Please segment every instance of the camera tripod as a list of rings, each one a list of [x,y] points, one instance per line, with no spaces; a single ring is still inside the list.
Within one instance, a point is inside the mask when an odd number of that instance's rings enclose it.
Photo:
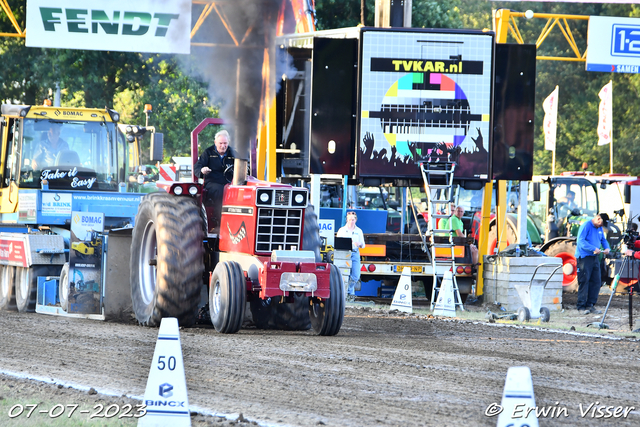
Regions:
[[[587,327],[598,327],[598,329],[609,329],[608,325],[604,323],[606,316],[614,295],[616,291],[618,283],[620,279],[621,274],[625,269],[630,256],[625,256],[621,268],[615,276],[611,286],[611,293],[607,304],[601,322],[593,322],[588,324]],[[632,327],[632,304],[631,300],[633,291],[630,287],[629,302],[629,312],[630,317],[629,319],[631,329]]]

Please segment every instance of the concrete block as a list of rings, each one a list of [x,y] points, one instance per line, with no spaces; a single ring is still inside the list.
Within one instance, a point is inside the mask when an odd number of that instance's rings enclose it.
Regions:
[[[543,291],[541,306],[547,307],[551,311],[562,309],[562,270],[553,271],[561,265],[561,259],[553,257],[505,257],[497,258],[494,263],[489,263],[486,256],[483,275],[484,283],[484,293],[485,301],[492,302],[500,302],[508,311],[515,311],[524,304],[514,285],[529,285],[535,279],[534,286],[538,283],[542,284],[549,278]]]

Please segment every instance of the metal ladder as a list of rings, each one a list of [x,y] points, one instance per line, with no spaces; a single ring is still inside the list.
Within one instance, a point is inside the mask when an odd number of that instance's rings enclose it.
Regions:
[[[420,167],[425,187],[425,191],[429,198],[430,205],[428,227],[426,235],[431,237],[431,258],[433,279],[431,303],[431,310],[434,309],[437,293],[440,289],[444,275],[438,276],[437,267],[444,265],[451,268],[455,302],[455,307],[464,310],[456,279],[455,246],[453,239],[454,232],[451,228],[451,218],[453,214],[451,210],[451,203],[457,204],[458,193],[453,181],[456,163],[451,161],[435,162],[421,162]],[[436,248],[446,248],[450,250],[449,258],[436,257]],[[448,229],[437,229],[437,219],[448,220]],[[438,215],[439,211],[444,213]]]

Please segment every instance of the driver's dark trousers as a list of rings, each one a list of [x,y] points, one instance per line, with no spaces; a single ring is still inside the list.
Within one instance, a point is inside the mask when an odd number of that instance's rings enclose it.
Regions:
[[[214,182],[208,182],[204,185],[207,191],[207,200],[206,202],[214,207],[214,227],[220,227],[221,212],[223,200],[224,190],[224,185]]]
[[[577,301],[577,310],[583,310],[589,308],[595,305],[597,301],[601,285],[602,285],[600,269],[600,263],[597,255],[592,255],[577,259],[578,275],[578,281],[579,285]]]

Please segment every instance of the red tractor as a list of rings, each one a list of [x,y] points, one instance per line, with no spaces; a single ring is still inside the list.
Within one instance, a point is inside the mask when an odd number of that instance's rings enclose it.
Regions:
[[[233,182],[225,187],[219,233],[211,233],[212,208],[204,205],[203,187],[193,175],[193,182],[176,182],[158,183],[166,192],[153,193],[144,197],[140,205],[133,232],[131,260],[131,287],[134,313],[141,324],[158,325],[163,317],[176,317],[182,326],[194,324],[198,312],[202,285],[207,283],[210,318],[215,329],[222,333],[236,333],[245,320],[245,309],[248,304],[252,322],[258,328],[292,329],[297,330],[313,328],[318,335],[334,335],[339,332],[344,316],[345,302],[343,281],[339,269],[332,264],[321,262],[319,229],[313,207],[308,205],[308,192],[306,188],[260,181],[240,172],[246,170],[246,161],[235,159]],[[198,134],[208,125],[222,124],[221,119],[205,119],[192,133],[192,150],[193,164],[197,160]]]

